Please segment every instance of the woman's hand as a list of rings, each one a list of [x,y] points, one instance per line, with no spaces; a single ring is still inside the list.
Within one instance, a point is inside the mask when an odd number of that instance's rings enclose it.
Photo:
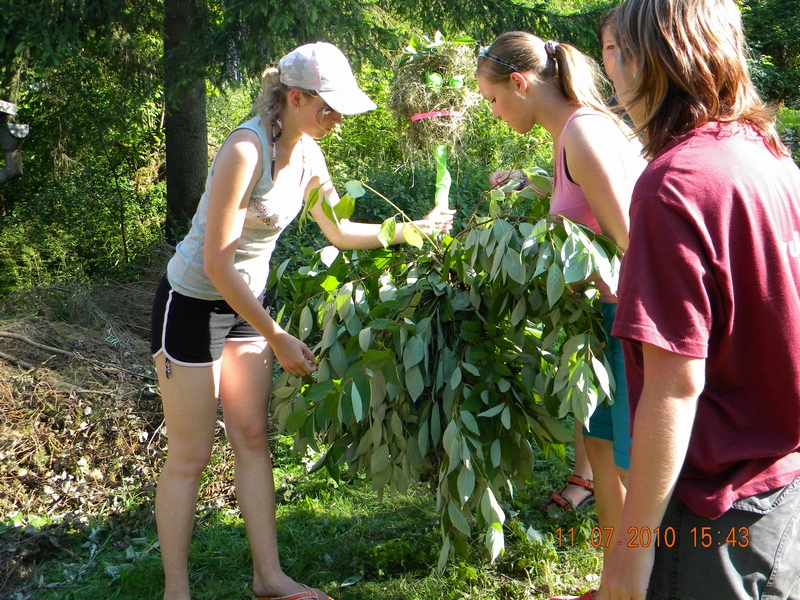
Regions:
[[[452,230],[453,220],[456,210],[452,209],[444,209],[437,206],[427,215],[422,219],[413,222],[415,226],[419,228],[425,235],[430,235],[436,232],[441,232],[448,233]]]
[[[283,370],[293,375],[300,376],[305,376],[314,372],[317,367],[317,360],[312,352],[305,343],[284,331],[280,331],[275,335],[270,338],[269,342],[273,350],[275,356]]]
[[[651,573],[653,568],[655,552],[655,544],[648,548],[630,548],[622,546],[613,549],[603,570],[600,588],[594,595],[595,600],[644,600],[646,596]]]
[[[524,176],[524,172],[517,170],[497,170],[489,178],[489,182],[492,187],[496,187],[508,183],[512,180],[523,180]]]

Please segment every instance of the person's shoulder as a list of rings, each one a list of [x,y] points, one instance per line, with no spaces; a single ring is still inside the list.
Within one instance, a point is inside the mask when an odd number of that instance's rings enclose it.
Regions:
[[[587,111],[575,116],[564,133],[564,144],[568,150],[593,153],[601,152],[611,155],[619,154],[632,159],[638,156],[641,152],[641,143],[630,131],[626,131],[626,127],[614,116],[598,111]]]
[[[574,116],[565,133],[575,137],[587,137],[608,135],[611,134],[617,137],[621,134],[625,137],[625,127],[622,121],[614,115],[594,109],[584,109]]]
[[[262,145],[257,133],[251,129],[241,127],[232,131],[225,140],[217,155],[215,162],[233,160],[240,164],[243,163],[255,166],[260,159],[262,151]]]

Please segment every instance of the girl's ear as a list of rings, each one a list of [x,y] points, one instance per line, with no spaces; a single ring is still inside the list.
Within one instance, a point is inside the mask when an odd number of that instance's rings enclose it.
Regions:
[[[287,104],[292,110],[296,110],[298,107],[302,106],[304,95],[302,91],[296,88],[292,88],[288,91],[287,100]]]
[[[529,82],[525,76],[521,73],[517,72],[512,72],[509,77],[511,83],[514,87],[516,91],[522,94],[525,94],[529,85]]]

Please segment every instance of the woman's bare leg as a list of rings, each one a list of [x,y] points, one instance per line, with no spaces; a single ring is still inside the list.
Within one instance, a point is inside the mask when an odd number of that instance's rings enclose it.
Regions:
[[[603,552],[605,557],[620,538],[621,534],[619,530],[622,510],[625,498],[628,471],[617,467],[614,460],[614,450],[612,441],[584,435],[584,444],[593,470],[594,480],[595,505],[602,536]]]
[[[198,488],[201,475],[209,461],[213,444],[217,405],[214,367],[190,367],[172,364],[169,379],[165,375],[165,357],[162,352],[155,360],[158,373],[168,437],[168,454],[158,480],[155,508],[159,540],[165,577],[164,600],[189,600],[188,553],[197,505]]]
[[[265,343],[227,341],[224,348],[220,390],[227,434],[234,452],[236,496],[245,523],[254,563],[254,592],[258,595],[286,595],[303,591],[303,587],[284,574],[280,565],[276,529],[275,494],[268,435],[268,406],[273,370],[273,352]]]

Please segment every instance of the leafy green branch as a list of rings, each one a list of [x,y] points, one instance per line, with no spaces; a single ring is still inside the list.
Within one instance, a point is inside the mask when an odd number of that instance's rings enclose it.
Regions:
[[[383,221],[379,230],[378,238],[383,246],[387,247],[391,245],[396,233],[397,217],[401,216],[403,234],[406,242],[410,245],[421,249],[423,245],[423,240],[427,241],[438,250],[438,242],[433,238],[418,228],[402,209],[388,198],[373,188],[358,181],[348,181],[345,185],[346,193],[333,203],[331,197],[321,192],[323,184],[312,190],[299,218],[299,225],[301,229],[307,220],[311,210],[322,197],[322,209],[324,214],[337,224],[351,217],[355,209],[355,200],[365,194],[365,188],[370,190],[393,208],[397,212]]]
[[[570,413],[584,422],[598,404],[612,398],[614,384],[605,357],[599,295],[592,278],[601,278],[614,289],[620,260],[615,244],[580,225],[544,212],[546,203],[534,199],[534,213],[509,216],[525,195],[502,189],[490,193],[489,212],[455,237],[443,236],[439,245],[342,252],[326,249],[313,254],[312,265],[276,282],[295,309],[289,316],[287,327],[316,348],[320,366],[314,375],[303,379],[284,374],[277,380],[273,394],[273,419],[280,428],[294,435],[296,451],[322,444],[325,452],[315,468],[326,467],[334,477],[365,473],[378,494],[404,492],[413,481],[429,481],[436,491],[442,537],[439,566],[464,553],[478,528],[493,561],[504,549],[503,523],[506,515],[500,503],[533,474],[533,445],[563,458],[564,444],[572,438],[558,419]]]

